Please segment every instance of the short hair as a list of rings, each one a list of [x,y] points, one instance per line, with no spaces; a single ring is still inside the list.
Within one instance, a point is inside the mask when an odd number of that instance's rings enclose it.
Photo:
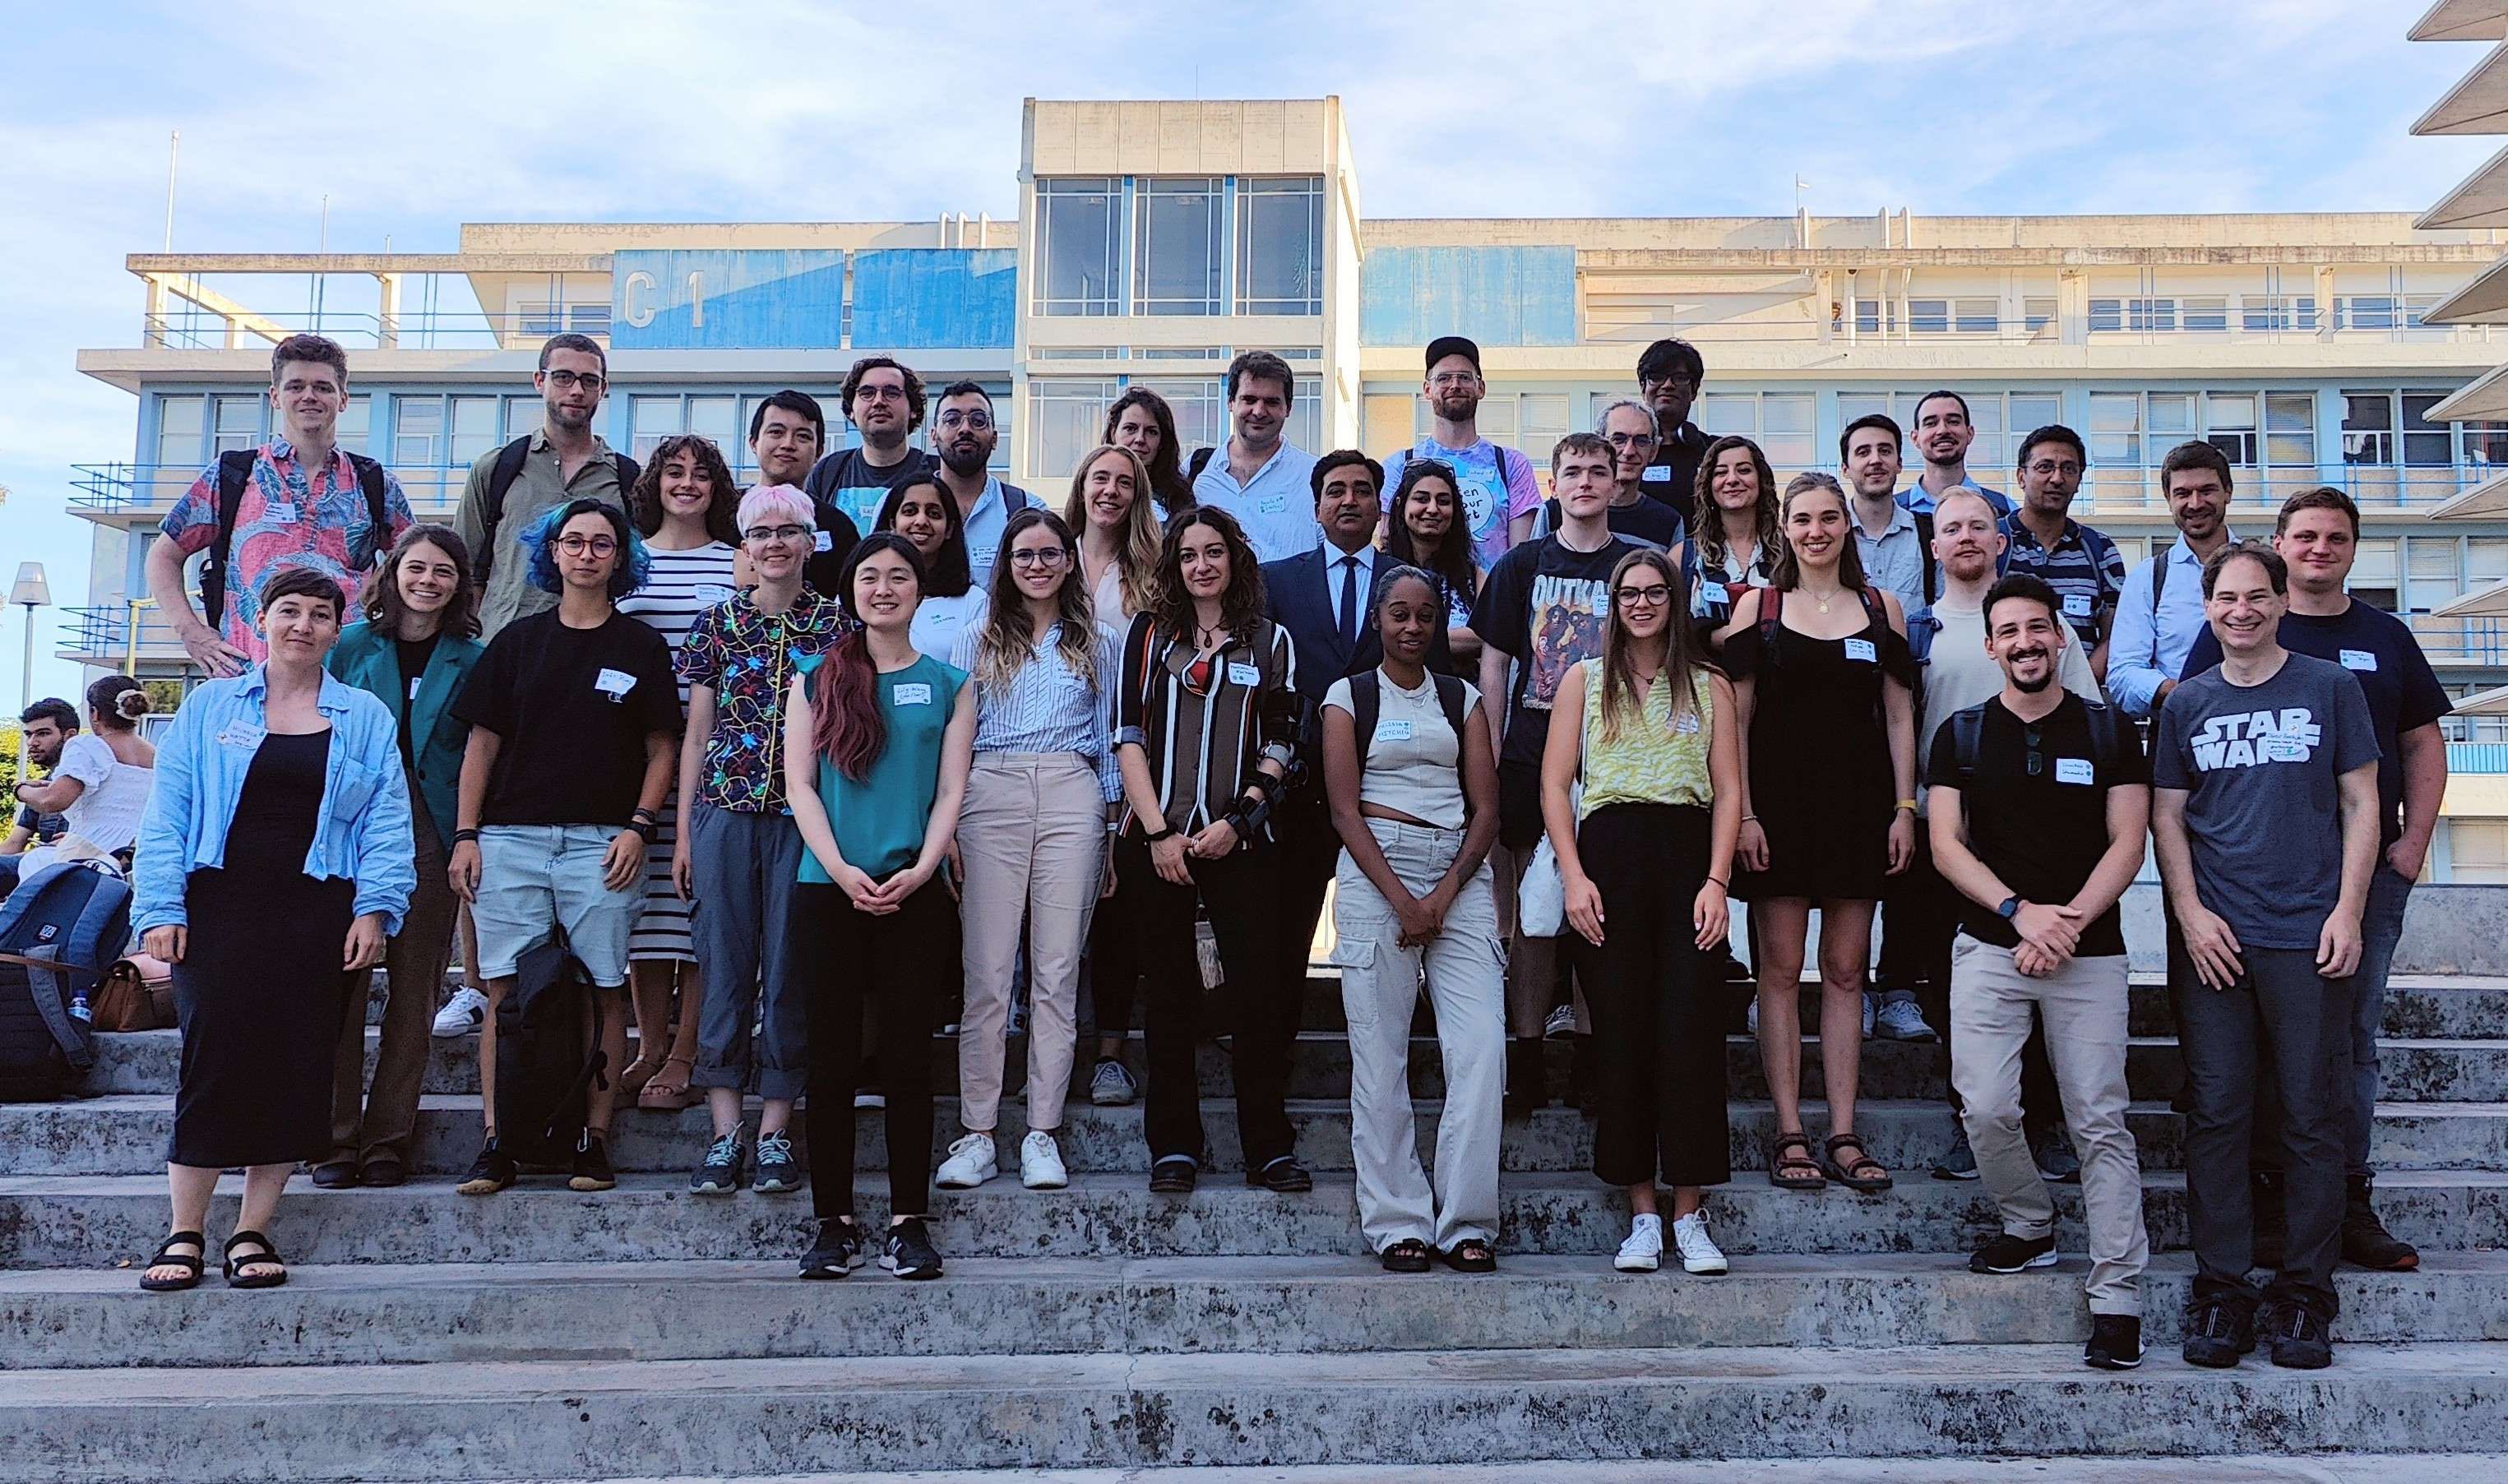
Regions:
[[[81,722],[77,711],[67,701],[57,697],[44,697],[23,708],[18,717],[21,725],[30,725],[42,721],[49,721],[65,733],[75,732],[81,729]]]
[[[2360,528],[2359,508],[2354,501],[2342,491],[2329,486],[2316,486],[2297,492],[2285,501],[2277,516],[2274,531],[2276,538],[2285,532],[2292,517],[2300,511],[2309,509],[2329,509],[2341,512],[2348,519],[2353,539],[2357,540]]]
[[[893,357],[882,355],[861,357],[853,363],[840,387],[840,403],[848,422],[854,421],[853,409],[857,395],[868,372],[879,369],[894,369],[902,375],[908,413],[908,432],[921,427],[926,412],[925,383],[913,369]]]
[[[2159,468],[2163,497],[2174,473],[2189,470],[2205,470],[2214,473],[2220,479],[2225,496],[2233,491],[2233,477],[2229,460],[2219,448],[2209,442],[2197,439],[2179,444],[2165,455]]]
[[[338,343],[326,337],[308,333],[298,333],[285,337],[273,348],[271,362],[272,383],[275,388],[278,383],[284,366],[290,362],[322,364],[334,369],[343,387],[348,383],[349,369],[347,353]]]
[[[2088,462],[2086,447],[2080,434],[2065,425],[2049,424],[2032,430],[2021,442],[2015,460],[2015,465],[2025,468],[2034,450],[2041,443],[2054,442],[2070,447],[2086,468]]]
[[[792,523],[808,528],[815,528],[816,509],[804,491],[790,485],[761,485],[754,487],[744,494],[737,507],[736,524],[744,538],[748,531],[766,517],[781,515]]]
[[[1949,389],[1935,389],[1916,399],[1911,420],[1920,421],[1922,412],[1926,404],[1936,399],[1948,398],[1958,405],[1964,421],[1973,427],[1973,420],[1968,403],[1962,394]]]
[[[2268,544],[2253,539],[2228,542],[2205,561],[2202,573],[2202,594],[2207,601],[2213,597],[2222,573],[2230,562],[2242,558],[2253,559],[2261,565],[2275,595],[2286,596],[2288,589],[2288,569],[2285,560]]]
[[[2034,573],[2020,572],[2003,576],[1990,587],[1984,598],[1982,616],[1988,632],[1992,630],[1994,610],[1997,604],[2008,599],[2034,602],[2044,607],[2051,619],[2061,620],[2062,612],[2061,600],[2049,583]]]
[[[1234,400],[1244,379],[1274,381],[1282,385],[1284,401],[1294,404],[1294,376],[1286,361],[1273,352],[1259,350],[1241,352],[1231,361],[1227,370],[1225,387],[1227,399]]]
[[[365,619],[398,633],[399,617],[407,610],[397,585],[397,568],[408,551],[418,543],[431,544],[444,552],[456,568],[457,587],[439,622],[439,632],[465,638],[477,637],[482,628],[478,615],[479,589],[468,547],[456,531],[445,525],[422,523],[409,526],[391,548],[387,558],[369,578],[361,608]]]
[[[1703,382],[1705,373],[1703,357],[1697,349],[1685,340],[1667,338],[1654,341],[1641,353],[1637,364],[1637,375],[1641,384],[1664,379],[1674,370],[1686,369],[1694,386]]]
[[[787,411],[806,419],[816,431],[817,439],[823,450],[826,442],[826,422],[821,405],[815,398],[799,390],[787,388],[761,398],[754,410],[748,432],[749,441],[755,443],[761,433],[765,414],[771,409]]]
[[[961,379],[948,384],[933,400],[938,403],[968,394],[979,396],[985,401],[988,409],[992,407],[993,400],[988,390],[979,384],[972,380]]]
[[[327,574],[303,564],[290,564],[280,569],[263,589],[259,602],[259,612],[266,613],[281,600],[293,596],[304,596],[327,601],[331,605],[335,619],[345,620],[347,613],[347,604],[340,582]]]
[[[529,554],[528,575],[533,586],[551,594],[563,592],[563,578],[556,566],[555,548],[558,537],[570,520],[588,513],[599,513],[609,524],[618,546],[616,564],[609,581],[609,596],[612,603],[643,588],[650,578],[650,560],[647,548],[623,510],[608,502],[590,498],[579,498],[553,508],[520,537]]]
[[[1365,468],[1370,475],[1374,489],[1381,496],[1384,488],[1383,464],[1356,449],[1338,449],[1320,456],[1310,469],[1309,480],[1313,501],[1320,503],[1328,476],[1333,469],[1355,466]]]
[[[606,352],[598,342],[583,334],[572,332],[564,332],[549,337],[539,350],[536,369],[544,373],[554,352],[561,351],[570,351],[592,354],[600,363],[605,379],[607,374]]]
[[[1563,458],[1569,453],[1592,455],[1603,458],[1616,467],[1617,453],[1602,435],[1589,431],[1572,431],[1560,438],[1554,445],[1551,457],[1551,468],[1555,476]]]
[[[1611,400],[1603,406],[1596,416],[1593,431],[1600,435],[1606,430],[1608,418],[1614,412],[1624,408],[1634,409],[1643,416],[1648,426],[1648,433],[1653,434],[1655,421],[1652,409],[1635,397],[1620,397]]]
[[[1866,428],[1878,428],[1886,430],[1891,436],[1895,448],[1904,450],[1904,430],[1895,419],[1884,413],[1874,412],[1858,417],[1845,426],[1839,437],[1839,455],[1841,465],[1849,457],[1849,449],[1857,432]]]
[[[1446,591],[1438,576],[1420,567],[1406,562],[1395,561],[1379,576],[1370,612],[1371,622],[1381,623],[1383,611],[1398,583],[1407,580],[1420,582],[1427,588],[1433,602]]]

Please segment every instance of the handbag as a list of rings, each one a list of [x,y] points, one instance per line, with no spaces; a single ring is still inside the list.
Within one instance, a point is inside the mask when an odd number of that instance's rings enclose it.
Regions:
[[[92,1003],[92,1029],[99,1032],[131,1032],[169,1028],[178,1024],[169,964],[142,952],[119,959],[107,970]]]

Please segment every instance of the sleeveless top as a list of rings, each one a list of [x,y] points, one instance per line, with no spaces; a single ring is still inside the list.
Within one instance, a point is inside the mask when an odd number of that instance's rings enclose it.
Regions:
[[[1693,672],[1693,707],[1675,722],[1668,686],[1659,682],[1646,688],[1641,721],[1622,715],[1617,738],[1604,738],[1603,661],[1598,656],[1581,662],[1585,673],[1583,784],[1580,819],[1610,803],[1641,803],[1688,806],[1709,804],[1714,796],[1710,766],[1714,698],[1712,679],[1704,669]]]

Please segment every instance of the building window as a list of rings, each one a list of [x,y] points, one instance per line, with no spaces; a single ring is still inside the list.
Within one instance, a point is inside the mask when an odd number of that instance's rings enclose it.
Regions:
[[[1133,312],[1145,315],[1215,315],[1224,312],[1221,301],[1223,224],[1226,202],[1220,179],[1200,177],[1181,179],[1145,179],[1139,182],[1135,213]]]
[[[264,397],[257,395],[245,396],[219,396],[214,398],[213,454],[252,449],[260,442]]]
[[[1117,182],[1107,178],[1039,180],[1036,187],[1038,215],[1037,241],[1042,260],[1037,269],[1038,290],[1034,312],[1044,316],[1111,315],[1117,313],[1121,240],[1117,229],[1121,199]]]
[[[1317,315],[1321,314],[1322,247],[1325,196],[1321,177],[1242,180],[1238,187],[1236,297],[1237,314],[1264,315]]]
[[[1814,396],[1809,393],[1708,392],[1699,397],[1698,426],[1712,436],[1736,434],[1752,438],[1763,451],[1779,477],[1820,464],[1814,431]]]
[[[2125,306],[2125,326],[2127,330],[2141,332],[2170,332],[2177,328],[2178,302],[2172,298],[2138,297],[2127,300]]]
[[[2489,423],[2466,423],[2459,426],[2464,464],[2481,471],[2481,477],[2490,477],[2490,471],[2508,464],[2508,424]]]
[[[1030,423],[1029,472],[1036,478],[1049,481],[1066,479],[1083,456],[1097,444],[1106,409],[1117,393],[1116,384],[1109,379],[1031,378],[1028,400]],[[1179,433],[1179,443],[1191,441]]]
[[[2338,329],[2366,330],[2391,330],[2399,327],[2401,321],[2400,303],[2394,295],[2355,295],[2340,297],[2336,300]]]
[[[2483,884],[2508,883],[2508,820],[2458,817],[2448,820],[2453,867],[2450,878],[2455,883]]]
[[[2029,297],[2024,300],[2024,324],[2028,333],[2035,335],[2053,325],[2057,317],[2057,299],[2053,297]]]
[[[2401,582],[2398,567],[2398,541],[2394,538],[2363,538],[2358,544],[2354,565],[2345,585],[2350,595],[2373,608],[2391,613],[2399,608]]]
[[[2256,397],[2250,393],[2229,393],[2211,392],[2204,395],[2205,440],[2221,451],[2233,467],[2252,467],[2257,464],[2259,453]]]
[[[198,396],[166,396],[159,399],[156,464],[162,466],[197,469],[203,465],[204,398]]]
[[[424,467],[440,465],[444,426],[444,404],[440,398],[420,398],[395,396],[393,400],[394,429],[392,463],[398,466]]]
[[[2458,541],[2452,538],[2414,537],[2408,543],[2409,612],[2425,614],[2441,603],[2460,595],[2465,590]]]
[[[2268,464],[2273,467],[2308,469],[2312,481],[2315,463],[2314,393],[2268,393],[2265,398],[2266,410],[2265,451]]]
[[[2445,393],[2429,391],[2406,391],[2401,393],[2403,461],[2407,466],[2445,466],[2453,464],[2451,424],[2430,422],[2427,412],[2445,398]]]
[[[2393,397],[2389,391],[2344,391],[2345,410],[2342,426],[2344,463],[2351,464],[2392,464],[2395,461]]]
[[[1912,299],[1906,300],[1908,329],[1913,333],[1946,333],[1950,327],[1949,301],[1939,298]]]
[[[1141,380],[1131,383],[1158,393],[1167,401],[1176,422],[1180,461],[1197,447],[1218,447],[1230,434],[1225,406],[1224,382],[1216,380]],[[1299,407],[1312,406],[1312,396],[1300,400]],[[1311,448],[1312,443],[1302,443],[1297,446]]]
[[[1885,321],[1883,302],[1877,299],[1865,299],[1856,300],[1856,325],[1859,334],[1878,334],[1882,331]]]
[[[452,467],[468,466],[497,444],[498,399],[492,396],[456,396],[450,398],[451,427],[446,461]]]
[[[2182,301],[2183,328],[2190,332],[2226,332],[2229,327],[2228,299],[2223,296],[2187,297]]]
[[[2123,319],[2121,300],[2113,298],[2094,298],[2089,301],[2089,330],[2095,333],[2120,331],[2122,327]]]
[[[1992,298],[1962,298],[1954,301],[1955,328],[1960,334],[1994,334],[2000,330],[1999,301]]]
[[[2088,455],[2094,480],[2110,474],[2124,477],[2128,470],[2139,470],[2143,464],[2143,439],[2141,398],[2132,392],[2091,392],[2089,398]]]
[[[363,454],[367,451],[371,423],[371,397],[361,394],[350,396],[336,425],[335,439],[337,446],[347,451]]]
[[[2319,328],[2316,301],[2312,295],[2299,296],[2240,296],[2240,317],[2242,330],[2259,333],[2299,331],[2313,332]]]

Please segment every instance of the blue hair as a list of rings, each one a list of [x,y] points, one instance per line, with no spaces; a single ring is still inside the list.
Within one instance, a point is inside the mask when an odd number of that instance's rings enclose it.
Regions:
[[[646,586],[650,576],[650,559],[645,544],[621,510],[606,502],[584,497],[553,508],[523,532],[520,538],[529,558],[528,575],[531,585],[550,594],[561,594],[564,583],[556,566],[554,542],[565,524],[579,515],[596,512],[608,519],[620,549],[609,585],[609,597],[613,603]]]

